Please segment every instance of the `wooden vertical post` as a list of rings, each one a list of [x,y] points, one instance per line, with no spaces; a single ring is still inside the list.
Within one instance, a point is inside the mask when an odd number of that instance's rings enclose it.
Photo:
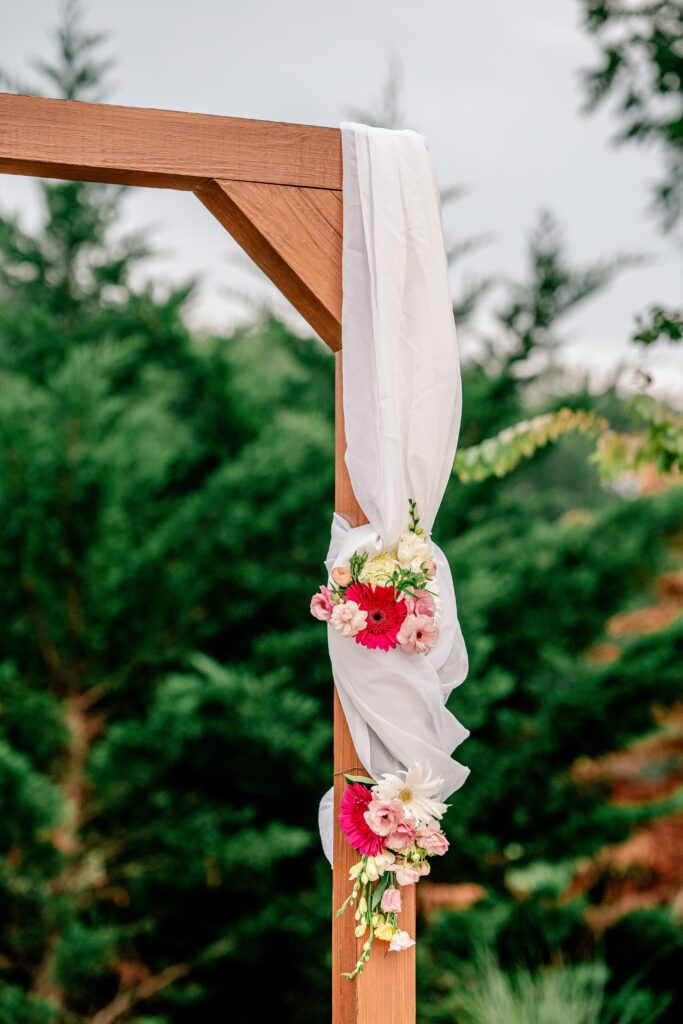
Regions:
[[[0,173],[7,173],[194,191],[335,352],[336,364],[336,509],[353,527],[365,521],[346,472],[341,369],[342,154],[339,129],[254,121],[180,112],[121,107],[0,94]],[[415,949],[389,954],[385,943],[377,941],[364,974],[351,983],[339,975],[354,966],[363,940],[355,940],[353,916],[333,917],[333,1024],[415,1024]],[[334,911],[342,904],[349,891],[348,870],[356,858],[337,826],[334,841]],[[357,765],[357,756],[335,691],[334,730],[334,771],[339,772]],[[403,888],[404,909],[399,920],[404,929],[415,935],[415,888]],[[335,823],[343,782],[342,775],[335,775]]]
[[[341,972],[352,970],[364,940],[356,940],[354,933],[355,922],[350,910],[338,918],[334,915],[350,892],[349,869],[359,858],[348,844],[337,822],[339,802],[344,786],[343,771],[358,766],[358,759],[336,690],[334,696],[334,752],[335,792],[334,811],[335,819],[334,842],[332,956],[332,1024],[415,1024],[416,1012],[415,987],[415,949],[389,954],[387,944],[378,940],[374,942],[371,958],[362,975],[351,981],[340,976]],[[346,448],[344,428],[341,351],[335,354],[336,366],[335,409],[335,510],[353,526],[367,522],[353,492],[344,457]],[[403,908],[398,921],[415,938],[415,886],[402,888]]]

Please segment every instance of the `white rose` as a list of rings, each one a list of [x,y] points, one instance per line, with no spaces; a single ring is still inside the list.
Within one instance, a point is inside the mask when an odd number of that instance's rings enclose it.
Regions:
[[[406,531],[400,535],[397,551],[397,556],[399,561],[403,566],[412,568],[418,570],[422,563],[429,561],[431,557],[431,545],[422,537],[411,531]]]

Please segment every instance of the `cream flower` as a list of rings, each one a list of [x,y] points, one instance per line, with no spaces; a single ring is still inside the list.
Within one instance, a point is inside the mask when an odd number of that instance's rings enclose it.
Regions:
[[[385,586],[389,584],[389,579],[397,567],[397,557],[396,550],[394,549],[382,553],[368,560],[360,573],[359,578],[361,582],[367,584],[375,586]]]
[[[380,874],[382,874],[395,862],[396,858],[394,854],[389,851],[385,851],[384,853],[379,854],[374,858],[376,866]]]
[[[372,791],[375,798],[384,801],[399,800],[403,803],[405,814],[419,822],[427,822],[430,818],[439,820],[447,809],[448,805],[436,799],[443,785],[443,779],[432,775],[431,768],[418,762],[406,770],[393,774],[384,774]]]
[[[403,566],[411,568],[417,571],[423,563],[426,563],[431,560],[431,545],[421,536],[411,531],[406,531],[400,535],[397,550],[397,556],[399,561]]]

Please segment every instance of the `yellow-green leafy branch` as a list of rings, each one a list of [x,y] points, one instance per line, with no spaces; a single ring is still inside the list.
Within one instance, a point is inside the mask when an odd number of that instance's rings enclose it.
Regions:
[[[625,474],[636,472],[649,465],[659,472],[679,472],[683,467],[683,418],[648,396],[640,396],[629,403],[629,409],[643,425],[642,431],[627,434],[614,431],[605,418],[591,411],[565,408],[522,421],[477,445],[458,451],[454,464],[454,472],[462,482],[482,481],[493,476],[502,478],[516,468],[522,460],[531,458],[537,451],[568,433],[578,433],[595,439],[595,448],[589,459],[596,464],[602,480],[612,480]]]

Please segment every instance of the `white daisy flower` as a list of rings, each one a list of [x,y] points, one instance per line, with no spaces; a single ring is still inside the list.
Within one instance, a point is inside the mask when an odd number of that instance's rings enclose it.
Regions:
[[[443,785],[443,779],[432,775],[431,768],[418,762],[406,770],[393,774],[384,774],[373,789],[373,793],[377,799],[383,801],[400,800],[403,804],[405,813],[419,822],[425,822],[431,819],[440,819],[447,809],[448,805],[436,799]]]

